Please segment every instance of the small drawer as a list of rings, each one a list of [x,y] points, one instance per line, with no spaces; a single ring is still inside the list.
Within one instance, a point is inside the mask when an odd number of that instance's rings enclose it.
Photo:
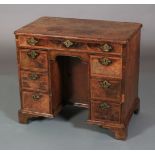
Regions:
[[[108,121],[118,123],[120,122],[121,109],[121,105],[118,104],[105,101],[91,101],[91,118],[92,120],[101,121]]]
[[[91,98],[94,99],[98,99],[102,100],[107,99],[120,102],[121,96],[121,81],[117,80],[112,80],[106,79],[100,78],[102,79],[92,78],[91,81]]]
[[[38,92],[29,92],[23,91],[22,94],[22,108],[25,110],[33,112],[44,113],[50,113],[49,95],[47,94],[42,93]]]
[[[33,47],[31,48],[46,46],[44,47],[48,46],[48,39],[42,38],[31,36],[19,36],[18,38],[18,42],[19,46],[26,47]]]
[[[20,64],[21,69],[33,70],[46,71],[48,70],[48,62],[47,53],[46,51],[34,50],[20,50],[19,54]]]
[[[114,54],[118,55],[122,55],[123,48],[122,45],[113,43],[112,44],[110,43],[104,42],[106,43],[96,43],[98,44],[94,43],[89,43],[87,44],[90,49],[94,51],[102,53],[111,55]]]
[[[43,73],[35,72],[25,71],[21,71],[21,83],[22,89],[38,91],[44,92],[48,92],[48,73],[42,72]]]
[[[122,59],[120,58],[115,57],[103,56],[91,56],[90,58],[91,74],[93,76],[109,77],[113,77],[117,78],[122,79]]]

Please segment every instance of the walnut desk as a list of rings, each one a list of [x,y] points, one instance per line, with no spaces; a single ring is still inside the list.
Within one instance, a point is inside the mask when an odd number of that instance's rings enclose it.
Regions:
[[[42,116],[52,118],[56,116],[66,104],[72,104],[76,106],[88,108],[89,112],[88,119],[88,123],[98,125],[102,127],[110,129],[114,134],[116,139],[125,139],[127,135],[127,130],[129,121],[133,113],[137,113],[140,107],[140,103],[138,95],[139,58],[140,50],[140,32],[142,25],[138,23],[118,22],[111,21],[91,20],[66,18],[48,17],[42,17],[37,20],[15,31],[17,50],[21,104],[21,108],[19,111],[19,123],[27,123],[30,118]]]

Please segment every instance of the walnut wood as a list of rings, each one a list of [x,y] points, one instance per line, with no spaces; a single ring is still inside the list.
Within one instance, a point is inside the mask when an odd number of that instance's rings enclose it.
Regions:
[[[121,140],[125,140],[127,137],[127,128],[119,128],[121,129],[115,128],[117,129],[112,129],[112,130],[114,133],[116,139]]]
[[[44,72],[38,72],[26,71],[22,71],[20,72],[21,76],[20,74],[21,82],[21,86],[23,90],[38,91],[44,92],[48,92],[49,90],[48,75],[48,73]],[[34,80],[35,79],[31,79],[31,76],[34,74],[38,76],[38,78]]]
[[[124,84],[125,90],[124,95],[125,93],[125,103],[122,108],[124,112],[123,114],[124,116],[122,118],[124,122],[128,122],[126,121],[130,115],[131,118],[131,108],[132,110],[134,106],[135,108],[139,103],[138,92],[138,88],[139,64],[140,45],[140,32],[136,33],[138,34],[135,34],[129,43],[127,47],[126,68],[124,75],[125,74]]]
[[[40,53],[39,54],[35,59],[30,58],[27,54],[27,52],[29,52],[32,50],[21,50],[19,53],[19,58],[21,70],[22,69],[34,71],[47,71],[48,69],[47,53],[45,51],[41,51],[37,50],[36,52]]]
[[[122,59],[116,57],[104,56],[92,56],[90,57],[91,65],[91,74],[92,76],[109,77],[113,77],[117,78],[122,79]],[[110,65],[106,66],[107,65],[103,65],[99,62],[100,61],[98,60],[103,58],[107,58],[111,60],[113,62]]]
[[[39,92],[30,92],[26,91],[28,92],[23,91],[22,94],[22,104],[23,102],[22,107],[23,109],[29,111],[43,113],[49,113],[49,98],[48,94],[44,94]],[[39,99],[35,100],[32,98],[32,95],[39,95],[40,97]]]
[[[41,49],[52,49],[50,48],[57,50],[65,50],[66,48],[63,43],[65,40],[66,39],[61,39],[46,37],[42,36],[42,37],[35,35],[35,37],[39,42],[34,46],[32,46],[27,43],[27,39],[31,38],[33,36],[27,36],[23,35],[25,36],[18,36],[18,46],[23,48],[36,49],[40,48]],[[95,53],[103,53],[103,49],[100,47],[107,43],[107,40],[106,42],[102,41],[95,43],[97,42],[88,41],[90,40],[83,42],[85,41],[80,41],[77,39],[71,39],[71,40],[75,45],[78,44],[78,46],[72,46],[69,48],[66,49],[69,51],[86,52],[92,52],[92,54],[95,50]],[[110,54],[121,55],[123,50],[122,51],[122,46],[120,44],[116,43],[110,44],[112,43],[108,42],[108,45],[112,46],[112,50],[108,53]]]
[[[67,101],[71,103],[83,103],[88,104],[89,102],[89,88],[88,90],[89,83],[88,64],[88,63],[83,62],[80,58],[76,57],[62,56],[58,56],[56,60],[60,68],[61,72],[61,77],[64,77],[61,79],[62,83],[62,95],[65,103],[65,101]],[[79,90],[79,85],[81,86]]]
[[[18,113],[19,123],[23,124],[27,124],[28,123],[30,119],[34,118],[45,117],[49,118],[53,118],[54,116],[50,114],[43,114],[35,112],[28,111],[24,110],[19,110]]]
[[[97,125],[111,130],[116,139],[126,140],[127,136],[128,125],[133,114],[133,113],[138,114],[140,107],[140,100],[138,96],[139,57],[140,53],[140,30],[142,25],[138,23],[121,22],[94,20],[75,19],[52,17],[43,17],[15,31],[17,51],[17,58],[19,73],[21,108],[19,111],[19,123],[28,123],[28,120],[34,117],[44,117],[53,118],[59,113],[66,104],[72,104],[76,106],[88,108],[89,112],[88,117],[88,123]],[[104,88],[100,83],[102,81],[106,81],[111,84],[108,88]],[[31,79],[30,76],[33,72],[40,78]],[[71,43],[66,45],[65,46],[64,42]],[[105,49],[105,43],[109,50]],[[110,60],[107,65],[106,59]]]
[[[25,113],[25,114],[20,111],[18,113],[19,122],[22,124],[24,124],[28,123],[28,118],[29,120],[30,115],[29,115]],[[32,117],[32,116],[31,115],[31,117]]]
[[[93,101],[92,99],[91,104],[91,119],[94,120],[107,122],[106,121],[110,122],[109,121],[111,122],[118,123],[120,122],[121,106],[121,105],[118,104],[113,102],[107,101],[102,101],[104,100],[98,101]],[[104,103],[108,104],[109,108],[105,109],[103,109],[99,106],[103,103]]]
[[[15,34],[22,35],[37,35],[42,36],[42,35],[46,36],[64,38],[75,38],[87,40],[92,40],[96,41],[96,40],[116,42],[122,43],[126,43],[141,27],[142,25],[138,23],[121,22],[97,20],[76,19],[70,18],[46,17],[42,17],[37,20],[21,28],[15,32]]]
[[[91,82],[91,98],[93,99],[97,99],[102,100],[107,99],[119,102],[121,101],[121,81],[119,80],[115,80],[107,78],[92,78],[90,84]],[[106,80],[107,82],[107,79],[110,84],[111,84],[108,88],[104,88],[101,84],[101,82],[102,82]]]

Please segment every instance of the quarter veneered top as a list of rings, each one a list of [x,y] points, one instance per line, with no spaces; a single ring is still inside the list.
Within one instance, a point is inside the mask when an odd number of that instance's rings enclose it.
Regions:
[[[67,38],[82,39],[86,40],[109,41],[122,43],[126,43],[132,36],[133,34],[139,30],[142,26],[143,25],[139,23],[125,22],[108,21],[98,20],[78,19],[69,18],[49,17],[42,17],[37,20],[21,28],[16,31],[15,32],[16,35],[41,35],[53,37]]]

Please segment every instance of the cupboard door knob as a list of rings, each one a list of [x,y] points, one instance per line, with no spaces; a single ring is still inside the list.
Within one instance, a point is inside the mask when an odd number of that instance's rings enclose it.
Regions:
[[[99,105],[99,106],[101,110],[106,110],[110,108],[110,105],[105,102],[104,102]]]
[[[31,73],[29,76],[30,80],[35,80],[39,79],[39,75],[35,73]]]
[[[98,59],[100,63],[101,64],[107,66],[111,64],[112,62],[113,61],[107,58],[100,58]]]
[[[107,89],[105,88],[109,88],[111,85],[108,81],[104,80],[106,81],[99,81],[101,87]]]
[[[67,40],[62,43],[66,46],[65,47],[69,48],[69,47],[73,46],[73,42],[69,41],[71,40]]]
[[[27,52],[28,57],[32,59],[36,59],[39,55],[39,53],[34,50],[29,51],[31,52]]]
[[[39,100],[41,96],[38,94],[33,94],[32,97],[33,100],[35,101]]]
[[[104,52],[108,52],[112,51],[113,47],[112,49],[112,46],[106,43],[106,44],[100,46],[100,47]]]
[[[27,41],[28,44],[32,46],[35,46],[38,42],[38,40],[33,37],[31,39],[30,37]]]

